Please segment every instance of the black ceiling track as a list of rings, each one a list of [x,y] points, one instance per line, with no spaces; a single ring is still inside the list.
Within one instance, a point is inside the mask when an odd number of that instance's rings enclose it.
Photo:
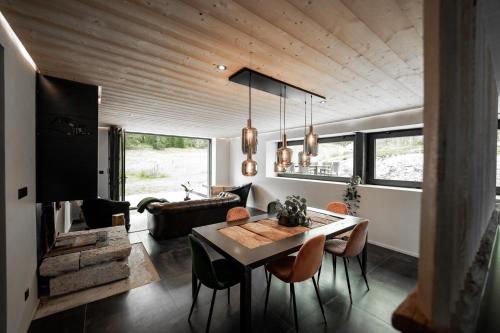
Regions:
[[[325,100],[325,97],[279,80],[247,68],[242,68],[242,69],[230,76],[229,81],[248,86],[250,81],[250,73],[251,75],[251,87],[269,93],[279,96],[285,85],[287,88],[287,98],[297,99],[302,101],[307,96],[311,95],[323,100]]]

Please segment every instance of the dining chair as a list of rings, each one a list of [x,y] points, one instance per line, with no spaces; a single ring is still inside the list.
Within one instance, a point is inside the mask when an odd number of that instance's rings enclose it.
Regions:
[[[336,257],[342,257],[344,264],[346,278],[351,302],[352,302],[352,297],[347,262],[348,258],[356,257],[360,267],[362,275],[368,290],[369,290],[368,281],[359,256],[366,244],[367,237],[368,221],[363,221],[354,227],[348,240],[347,241],[339,239],[332,239],[325,242],[324,250],[332,255],[333,273],[335,277],[336,273]]]
[[[267,208],[267,213],[270,214],[276,214],[277,212],[277,203],[276,201],[272,201],[268,203]]]
[[[217,291],[227,289],[228,293],[228,305],[230,302],[230,288],[240,282],[240,276],[238,270],[231,265],[226,259],[211,260],[207,251],[201,242],[197,238],[190,234],[188,237],[192,255],[192,268],[199,282],[195,294],[188,318],[189,323],[202,284],[211,289],[213,289],[213,292],[206,329],[206,333],[208,333],[210,326],[216,294]]]
[[[345,203],[341,202],[331,202],[327,204],[326,210],[330,211],[331,212],[339,214],[348,215],[349,213],[348,207]],[[347,231],[347,232],[341,234],[335,237],[335,238],[347,240],[350,237],[351,231]]]
[[[294,320],[296,331],[299,329],[297,313],[295,291],[294,284],[305,280],[312,279],[325,324],[326,326],[326,319],[317,284],[314,276],[318,269],[321,263],[323,255],[323,251],[326,239],[324,235],[319,235],[310,239],[303,244],[296,256],[287,256],[277,260],[265,266],[266,270],[270,273],[268,278],[264,311],[264,315],[266,314],[270,290],[272,276],[275,276],[284,282],[290,284],[290,293],[292,298],[294,313]]]
[[[230,209],[229,209],[226,216],[226,221],[229,222],[246,219],[250,217],[250,213],[249,212],[246,208],[242,207],[235,207]]]

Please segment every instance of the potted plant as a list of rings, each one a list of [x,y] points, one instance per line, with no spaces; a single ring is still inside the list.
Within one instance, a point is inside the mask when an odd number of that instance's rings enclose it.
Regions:
[[[189,193],[193,191],[193,190],[189,181],[187,181],[186,184],[181,184],[181,186],[184,190],[185,192],[185,196],[184,201],[186,201],[190,200]]]
[[[301,197],[297,195],[290,195],[292,196],[287,196],[285,202],[281,204],[280,200],[276,200],[276,207],[278,222],[281,225],[291,227],[301,225],[309,225],[309,220],[306,215],[307,211],[307,203],[306,199]]]
[[[357,210],[359,206],[361,196],[359,195],[357,186],[361,183],[361,176],[352,176],[348,184],[347,184],[343,198],[344,203],[347,205],[348,209],[350,215],[357,216]]]

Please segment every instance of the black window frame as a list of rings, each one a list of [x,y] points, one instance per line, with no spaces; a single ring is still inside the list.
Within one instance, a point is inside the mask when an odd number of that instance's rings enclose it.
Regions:
[[[498,119],[497,122],[497,143],[498,141],[498,130],[500,130],[500,119]],[[500,195],[500,187],[496,186],[496,195]],[[496,179],[498,171],[499,170],[496,170],[495,177],[495,186],[496,184]],[[497,148],[498,150],[498,147]]]
[[[402,137],[419,136],[423,136],[423,131],[421,127],[416,129],[409,129],[388,131],[369,133],[367,133],[367,143],[366,180],[366,184],[398,187],[422,189],[422,182],[408,181],[399,180],[381,179],[375,178],[375,153],[376,148],[375,143],[377,139]]]
[[[277,173],[278,177],[288,178],[303,179],[317,180],[337,182],[342,182],[347,183],[351,177],[345,177],[327,176],[304,174],[282,172],[284,173]],[[348,141],[352,141],[354,149],[353,152],[353,171],[356,172],[356,159],[358,146],[356,143],[356,134],[350,134],[348,135],[337,136],[327,137],[322,137],[318,138],[318,144],[325,143],[331,143]],[[303,145],[303,140],[288,140],[286,145],[290,146]],[[279,149],[281,146],[281,142],[278,142],[277,148]]]

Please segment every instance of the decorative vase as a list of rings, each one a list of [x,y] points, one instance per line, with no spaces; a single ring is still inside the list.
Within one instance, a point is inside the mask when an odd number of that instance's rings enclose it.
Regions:
[[[293,227],[298,226],[300,221],[298,217],[294,216],[285,216],[281,215],[278,220],[278,224],[284,226],[289,227]]]

